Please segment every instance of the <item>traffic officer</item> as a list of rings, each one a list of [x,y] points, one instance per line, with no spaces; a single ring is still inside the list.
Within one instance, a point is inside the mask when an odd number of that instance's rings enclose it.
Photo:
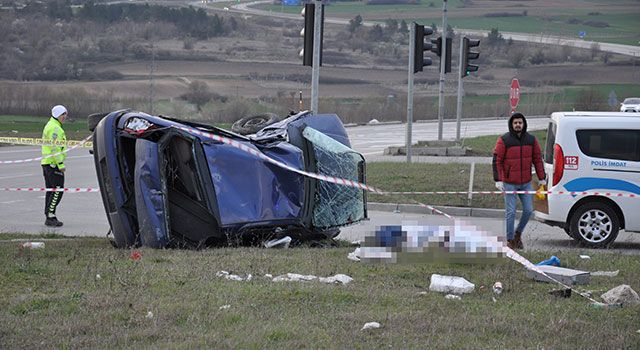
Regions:
[[[66,119],[68,113],[66,108],[61,105],[57,105],[52,108],[51,113],[52,116],[44,128],[42,136],[45,145],[42,146],[42,154],[43,158],[41,161],[46,188],[60,188],[64,187],[64,180],[65,166],[64,162],[66,158],[65,146],[66,136],[62,126]],[[56,209],[60,202],[63,192],[46,192],[45,199],[45,225],[52,227],[59,227],[64,224],[56,218]]]

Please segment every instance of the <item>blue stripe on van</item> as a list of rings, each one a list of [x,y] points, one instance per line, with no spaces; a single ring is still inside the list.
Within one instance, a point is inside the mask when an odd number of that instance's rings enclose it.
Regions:
[[[624,191],[634,193],[640,195],[640,187],[630,182],[622,180],[603,178],[590,178],[587,177],[583,178],[577,178],[565,184],[564,188],[569,191],[578,191],[601,190],[607,190]]]

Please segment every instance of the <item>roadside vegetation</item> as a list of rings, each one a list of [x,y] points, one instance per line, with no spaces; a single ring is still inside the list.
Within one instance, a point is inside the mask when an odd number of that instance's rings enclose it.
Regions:
[[[523,266],[502,257],[489,264],[462,265],[458,264],[366,264],[347,260],[346,255],[354,248],[291,248],[283,251],[257,248],[224,248],[195,251],[141,249],[137,251],[113,249],[105,238],[80,238],[45,240],[46,248],[38,250],[20,249],[20,243],[9,239],[32,236],[3,234],[0,238],[0,336],[0,348],[166,348],[371,348],[451,348],[462,349],[497,348],[639,348],[638,306],[612,310],[592,309],[587,300],[574,293],[568,300],[547,294],[555,286],[526,279]],[[587,289],[593,291],[595,298],[619,284],[629,284],[637,291],[640,278],[640,261],[635,256],[590,251],[591,260],[580,259],[577,252],[525,252],[524,256],[535,262],[556,254],[562,259],[563,265],[582,270],[621,270],[617,277],[592,277]],[[475,284],[475,291],[459,300],[446,300],[442,294],[428,291],[431,273],[460,276]],[[269,274],[276,276],[288,273],[328,276],[343,273],[355,279],[347,285],[333,285],[316,282],[274,282],[262,276]],[[247,282],[226,280],[215,276],[221,270],[244,276],[252,273],[253,279]],[[506,290],[493,301],[491,286],[500,280]],[[378,321],[383,328],[364,331],[360,330],[366,322]]]

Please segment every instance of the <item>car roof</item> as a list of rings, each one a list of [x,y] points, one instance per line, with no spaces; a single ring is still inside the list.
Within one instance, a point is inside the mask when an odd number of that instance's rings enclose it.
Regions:
[[[594,121],[598,119],[605,119],[610,122],[614,122],[618,121],[628,120],[628,118],[640,118],[640,113],[630,112],[604,112],[600,111],[596,112],[575,111],[573,112],[556,112],[552,113],[551,118],[553,121],[557,122],[561,119],[578,119],[585,120],[586,117],[589,121]]]

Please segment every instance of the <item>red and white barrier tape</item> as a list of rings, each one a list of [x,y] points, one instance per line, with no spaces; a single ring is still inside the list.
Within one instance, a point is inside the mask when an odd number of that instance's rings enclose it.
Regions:
[[[100,192],[100,188],[0,188],[0,191],[26,192],[60,192],[77,193]]]
[[[631,193],[609,192],[579,191],[552,191],[543,190],[539,191],[431,191],[409,192],[385,192],[385,194],[400,195],[465,195],[470,193],[473,194],[493,194],[497,195],[502,194],[529,194],[534,195],[534,194],[557,195],[570,195],[574,196],[583,195],[591,195],[613,197],[619,197],[640,198],[639,195]]]
[[[77,144],[69,148],[57,153],[46,156],[34,158],[20,160],[0,161],[0,164],[11,164],[24,163],[42,160],[44,158],[48,158],[57,156],[68,152],[72,150],[83,146],[88,140],[92,138],[93,135],[89,135],[89,136],[82,140]]]

